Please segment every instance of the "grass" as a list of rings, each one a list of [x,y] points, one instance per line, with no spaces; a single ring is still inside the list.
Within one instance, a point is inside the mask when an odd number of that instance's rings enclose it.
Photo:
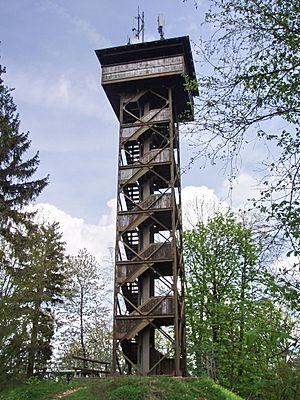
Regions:
[[[100,379],[87,379],[75,380],[70,384],[62,383],[58,383],[51,381],[31,382],[13,389],[0,392],[0,400],[56,400],[60,399],[67,400],[242,400],[241,398],[206,378],[185,378],[159,377],[123,377]]]
[[[32,380],[25,384],[20,385],[14,388],[8,388],[0,392],[0,400],[51,400],[55,399],[55,396],[63,391],[70,389],[70,386],[78,386],[77,382],[74,383],[74,385],[70,385],[66,383],[59,383],[54,381],[46,380],[42,381]]]

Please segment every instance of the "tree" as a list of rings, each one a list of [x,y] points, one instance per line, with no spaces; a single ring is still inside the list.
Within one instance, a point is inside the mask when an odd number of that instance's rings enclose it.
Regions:
[[[184,248],[186,269],[187,333],[191,371],[198,375],[205,373],[223,385],[240,393],[248,398],[258,398],[258,393],[267,389],[262,384],[272,380],[279,361],[284,361],[289,348],[292,323],[289,318],[274,302],[272,295],[273,280],[266,268],[259,263],[260,248],[251,232],[230,213],[225,216],[219,213],[206,224],[199,222],[195,228],[184,233]]]
[[[22,237],[23,251],[21,257],[13,258],[14,250],[9,254],[10,264],[3,275],[2,286],[6,289],[1,292],[0,301],[2,311],[0,315],[0,323],[1,329],[0,340],[1,346],[0,355],[1,365],[5,366],[2,375],[8,377],[19,373],[24,374],[26,369],[27,376],[33,375],[34,371],[41,367],[45,367],[52,354],[52,347],[51,343],[54,333],[54,324],[53,307],[58,303],[62,302],[65,280],[65,265],[64,244],[61,240],[61,234],[58,230],[58,223],[38,226],[30,232],[30,237]]]
[[[30,338],[28,350],[27,375],[29,376],[33,374],[36,365],[45,366],[52,354],[51,341],[54,334],[54,326],[53,307],[58,303],[62,303],[66,280],[65,255],[64,243],[61,239],[61,234],[58,229],[59,227],[57,223],[39,227],[30,238],[28,252],[24,261],[24,268],[20,274],[16,270],[16,280],[20,287],[19,293],[20,299],[26,300],[28,316],[28,321],[30,321]]]
[[[299,399],[300,395],[300,362],[299,357],[278,365],[277,374],[278,378],[274,383],[274,392],[278,392],[278,399],[283,400],[287,399],[291,400],[295,400]]]
[[[112,333],[111,328],[108,323],[104,320],[98,318],[89,328],[85,333],[85,349],[87,357],[90,359],[96,360],[104,362],[111,362],[112,344]],[[71,340],[64,349],[63,353],[60,359],[60,365],[66,368],[70,368],[75,362],[73,358],[74,355],[79,355],[83,356],[83,354],[81,342],[78,337],[73,336]]]
[[[248,142],[258,138],[268,143],[269,148],[273,148],[272,161],[263,160],[266,168],[260,200],[255,204],[266,216],[271,239],[289,240],[288,254],[298,257],[300,253],[299,243],[300,179],[299,171],[300,159],[300,135],[299,131],[300,99],[299,85],[300,77],[300,23],[299,19],[300,1],[268,0],[211,0],[211,7],[206,16],[206,22],[214,28],[212,38],[208,41],[201,43],[195,51],[210,70],[210,74],[200,75],[197,83],[200,95],[196,107],[196,133],[193,137],[199,153],[215,162],[217,158],[225,159],[230,164],[230,174],[233,179],[237,172],[237,159],[241,150]]]
[[[32,158],[24,160],[24,156],[30,147],[29,132],[25,133],[19,131],[20,125],[19,115],[17,114],[15,105],[11,94],[12,90],[5,86],[2,76],[5,72],[5,68],[0,65],[0,235],[11,233],[9,229],[12,225],[16,225],[28,222],[31,215],[29,212],[25,212],[24,207],[38,196],[48,183],[48,177],[34,180],[32,178],[39,164],[39,156],[37,152]]]
[[[28,292],[27,281],[23,278],[32,265],[28,257],[33,256],[32,240],[40,234],[40,241],[36,241],[42,246],[41,231],[33,221],[33,213],[26,211],[24,207],[37,198],[48,182],[48,177],[40,179],[33,179],[39,163],[39,157],[38,153],[26,159],[26,154],[30,148],[29,133],[20,132],[20,122],[18,113],[12,97],[12,90],[5,85],[3,79],[5,69],[0,65],[0,304],[0,353],[1,365],[0,378],[5,380],[10,376],[24,371],[24,366],[28,362],[29,320],[30,300],[20,295]],[[42,318],[41,329],[46,328],[46,313]]]
[[[62,333],[64,337],[68,334],[70,340],[65,343],[62,358],[63,362],[70,359],[70,352],[76,351],[77,355],[87,358],[92,358],[95,356],[102,356],[110,345],[109,332],[108,325],[106,321],[107,311],[104,304],[105,300],[103,297],[104,287],[100,271],[100,267],[94,256],[88,253],[86,249],[79,251],[78,255],[70,257],[68,263],[68,294],[62,311],[65,317],[67,326]],[[94,339],[98,336],[98,340]]]

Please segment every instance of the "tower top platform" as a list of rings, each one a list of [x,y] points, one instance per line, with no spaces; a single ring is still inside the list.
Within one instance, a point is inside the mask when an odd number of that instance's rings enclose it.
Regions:
[[[190,44],[188,36],[174,38],[133,44],[103,49],[100,49],[95,51],[102,68],[102,85],[111,104],[118,118],[120,111],[120,94],[123,93],[141,90],[157,90],[157,88],[172,88],[174,93],[173,99],[176,106],[176,112],[180,121],[188,121],[193,120],[193,96],[198,96],[198,90],[194,89],[190,90],[185,87],[185,83],[189,80],[196,79],[195,71]]]

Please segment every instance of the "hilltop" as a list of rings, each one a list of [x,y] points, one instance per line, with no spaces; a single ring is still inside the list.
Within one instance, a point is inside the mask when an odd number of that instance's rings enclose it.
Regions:
[[[242,400],[240,397],[218,385],[209,379],[205,378],[183,378],[161,377],[139,377],[131,376],[129,377],[106,378],[100,379],[86,379],[76,380],[69,384],[50,381],[33,381],[10,390],[0,392],[0,400],[57,400],[61,399],[70,400],[159,400]]]

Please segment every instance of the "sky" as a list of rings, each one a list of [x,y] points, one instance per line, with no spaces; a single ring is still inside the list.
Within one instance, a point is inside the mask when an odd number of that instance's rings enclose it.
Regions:
[[[115,227],[115,203],[117,180],[118,122],[100,84],[100,66],[93,50],[126,44],[131,33],[132,21],[139,7],[145,14],[145,41],[158,40],[157,23],[157,14],[164,14],[166,38],[189,35],[193,46],[201,37],[210,34],[201,24],[208,4],[207,0],[198,1],[198,8],[194,8],[194,1],[170,0],[138,0],[0,0],[0,63],[8,68],[4,83],[14,88],[13,96],[19,111],[22,131],[30,131],[31,155],[39,150],[40,160],[38,176],[50,176],[50,183],[38,199],[36,206],[42,220],[59,220],[67,245],[67,251],[73,254],[84,247],[101,260],[108,255],[107,249],[113,247]],[[244,206],[246,199],[252,197],[257,185],[253,167],[255,159],[262,158],[261,149],[254,149],[245,155],[233,190],[229,190],[230,184],[220,165],[203,169],[197,164],[187,170],[191,152],[188,139],[182,136],[181,166],[186,172],[182,175],[183,197],[184,205],[199,201],[209,205],[221,202],[237,207]]]

